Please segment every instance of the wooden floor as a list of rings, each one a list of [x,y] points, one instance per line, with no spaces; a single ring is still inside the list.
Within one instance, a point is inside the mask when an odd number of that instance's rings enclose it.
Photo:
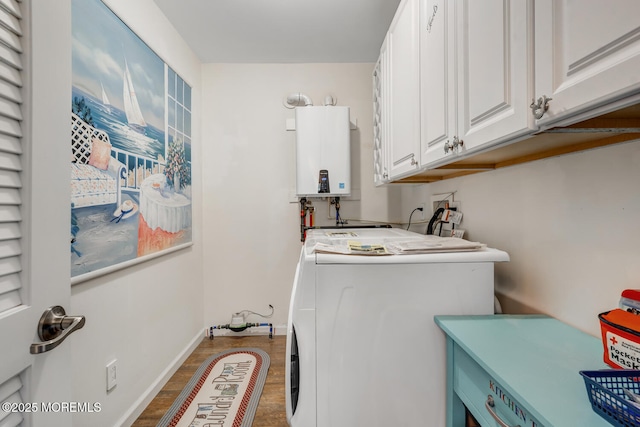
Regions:
[[[240,347],[253,347],[261,349],[270,355],[270,367],[253,423],[254,427],[287,427],[285,411],[285,355],[286,337],[282,335],[276,335],[272,340],[266,336],[229,336],[217,337],[213,340],[205,338],[172,377],[139,417],[131,426],[136,427],[155,427],[164,414],[171,406],[186,384],[201,364],[210,356],[229,349]]]

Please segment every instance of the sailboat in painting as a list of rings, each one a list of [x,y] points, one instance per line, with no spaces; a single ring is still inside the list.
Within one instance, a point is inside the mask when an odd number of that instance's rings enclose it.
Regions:
[[[107,106],[107,107],[111,105],[105,90],[103,85],[101,82],[101,87],[102,95],[101,93],[102,101],[103,105]]]
[[[125,59],[125,69],[123,79],[123,92],[124,108],[128,124],[131,128],[143,134],[147,125],[147,124],[143,117],[132,82],[130,72],[127,63]]]
[[[111,104],[105,90],[103,85],[101,81],[101,93],[102,103],[104,107],[104,109],[107,113],[111,113]]]

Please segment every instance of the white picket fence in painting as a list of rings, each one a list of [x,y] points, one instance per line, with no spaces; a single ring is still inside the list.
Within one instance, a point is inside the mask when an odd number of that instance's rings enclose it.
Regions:
[[[124,165],[126,169],[120,175],[119,191],[124,191],[139,192],[142,183],[144,179],[153,174],[163,173],[165,168],[165,162],[145,156],[134,154],[130,152],[111,146],[111,157]],[[75,114],[71,112],[72,118],[71,128],[72,136],[72,156],[76,157],[76,162],[84,164],[88,163],[91,150],[91,138],[94,137],[109,142],[108,135],[104,132],[93,127],[81,119]]]

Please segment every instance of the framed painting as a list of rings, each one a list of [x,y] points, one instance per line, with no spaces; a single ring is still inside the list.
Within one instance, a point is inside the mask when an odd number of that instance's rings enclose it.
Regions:
[[[71,230],[70,236],[71,280],[73,284],[192,245],[191,148],[191,87],[155,53],[100,0],[72,0],[72,79],[70,184]]]

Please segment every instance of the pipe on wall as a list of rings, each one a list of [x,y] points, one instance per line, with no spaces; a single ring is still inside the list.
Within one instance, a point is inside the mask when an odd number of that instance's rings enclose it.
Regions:
[[[312,106],[313,102],[310,97],[302,93],[298,92],[299,93],[294,93],[287,96],[286,100],[287,104],[294,107],[299,106]]]

